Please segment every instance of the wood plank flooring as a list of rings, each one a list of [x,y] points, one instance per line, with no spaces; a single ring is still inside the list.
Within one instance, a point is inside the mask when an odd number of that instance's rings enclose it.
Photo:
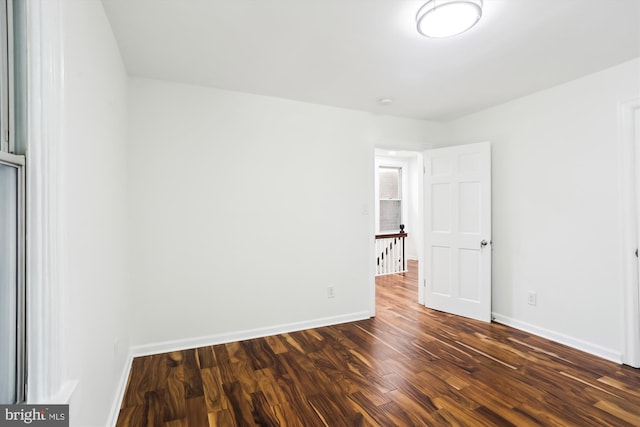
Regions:
[[[377,317],[369,320],[239,342],[137,358],[133,364],[117,423],[118,427],[141,426],[449,426],[640,426],[640,370],[615,364],[502,325],[481,323],[426,309],[415,302],[417,293],[416,264],[411,262],[409,274],[377,278]]]

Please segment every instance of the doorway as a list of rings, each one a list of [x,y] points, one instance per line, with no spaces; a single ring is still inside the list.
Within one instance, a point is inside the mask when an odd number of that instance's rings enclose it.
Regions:
[[[402,200],[400,213],[395,213],[395,225],[401,219],[407,223],[403,230],[407,232],[408,248],[406,258],[418,260],[418,302],[430,308],[487,322],[491,320],[491,144],[486,142],[420,151],[375,150],[375,233],[382,232],[383,208],[381,199],[384,194],[380,190],[381,171],[395,171],[393,183],[404,180],[404,170],[408,171],[405,186],[411,188],[391,200],[398,205],[398,198]],[[375,314],[375,287],[374,283],[374,310]],[[402,181],[397,187],[403,187]]]
[[[376,148],[374,152],[374,186],[375,190],[374,203],[374,233],[378,234],[397,230],[385,229],[394,225],[389,225],[398,221],[390,221],[394,215],[398,217],[407,234],[404,253],[407,262],[418,262],[418,291],[416,297],[417,302],[424,305],[424,286],[420,285],[423,281],[423,250],[424,246],[423,235],[423,151]],[[380,200],[380,178],[379,173],[380,169],[390,172],[396,172],[399,181],[397,197],[392,197],[392,202]],[[393,205],[400,205],[400,210],[394,210]],[[392,211],[392,215],[388,215],[388,211]],[[375,295],[375,279],[373,286]],[[386,208],[387,215],[383,214]],[[381,204],[383,212],[381,216]]]

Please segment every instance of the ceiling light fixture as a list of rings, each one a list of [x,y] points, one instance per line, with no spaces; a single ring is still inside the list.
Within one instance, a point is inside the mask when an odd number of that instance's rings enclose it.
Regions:
[[[419,9],[416,16],[417,30],[422,35],[432,38],[442,38],[454,36],[462,33],[473,27],[480,19],[482,15],[482,8],[483,4],[482,0],[429,0]]]

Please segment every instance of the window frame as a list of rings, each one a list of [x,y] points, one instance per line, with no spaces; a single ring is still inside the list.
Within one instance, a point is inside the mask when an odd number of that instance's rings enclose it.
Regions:
[[[379,181],[379,168],[396,168],[401,170],[399,186],[400,188],[399,192],[401,205],[401,224],[407,225],[408,215],[407,205],[408,197],[408,179],[409,163],[400,159],[393,159],[383,156],[376,156],[375,167],[375,232],[378,234],[390,232],[395,233],[399,232],[399,230],[380,230],[380,204]]]
[[[15,144],[12,131],[14,118],[13,105],[14,90],[13,83],[14,78],[13,61],[14,56],[13,39],[13,0],[0,0],[0,13],[1,27],[4,31],[0,31],[0,124],[0,150],[9,153],[15,153]]]
[[[399,202],[399,206],[400,210],[399,215],[399,224],[403,224],[404,205],[402,192],[404,187],[403,182],[403,168],[400,166],[393,166],[381,165],[377,167],[378,179],[378,189],[377,194],[379,214],[378,217],[378,228],[381,234],[386,232],[390,233],[399,231],[399,227],[396,228],[382,229],[382,207],[385,202]],[[381,182],[381,172],[384,170],[392,170],[396,172],[398,176],[397,187],[396,192],[398,197],[394,198],[382,198],[380,194],[381,190],[380,180]]]
[[[26,364],[26,192],[25,157],[11,154],[0,151],[0,164],[15,168],[17,169],[17,219],[18,219],[16,236],[17,240],[16,244],[17,256],[16,311],[17,322],[16,341],[16,391],[16,403],[23,403],[26,399],[26,377],[27,373]]]
[[[26,169],[25,155],[16,155],[14,124],[15,120],[15,98],[14,75],[15,71],[14,42],[14,0],[0,0],[0,150],[0,164],[17,169],[17,213],[16,248],[17,252],[16,313],[16,378],[15,403],[22,403],[26,401],[27,360],[26,305]]]

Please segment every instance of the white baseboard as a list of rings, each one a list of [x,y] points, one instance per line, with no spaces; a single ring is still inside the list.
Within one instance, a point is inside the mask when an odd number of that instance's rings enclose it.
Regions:
[[[125,360],[125,362],[117,384],[116,392],[109,415],[106,426],[109,427],[115,427],[116,425],[121,405],[125,391],[134,356],[130,348]]]
[[[492,313],[492,317],[495,322],[527,332],[531,333],[550,340],[582,351],[602,358],[617,363],[622,363],[622,356],[621,352],[603,347],[595,344],[572,337],[567,335],[543,328],[502,315],[498,313]]]
[[[115,397],[112,406],[107,426],[115,426],[117,421],[121,404],[125,391],[130,371],[134,357],[163,353],[239,341],[314,328],[362,320],[370,318],[372,313],[363,311],[345,315],[329,317],[262,328],[198,337],[134,346],[130,347],[123,370],[120,376]]]
[[[316,319],[308,321],[277,325],[269,327],[211,335],[210,336],[196,337],[143,345],[133,346],[132,351],[134,357],[163,353],[232,342],[245,340],[279,334],[349,322],[367,319],[371,317],[370,313],[365,311],[345,315]]]

